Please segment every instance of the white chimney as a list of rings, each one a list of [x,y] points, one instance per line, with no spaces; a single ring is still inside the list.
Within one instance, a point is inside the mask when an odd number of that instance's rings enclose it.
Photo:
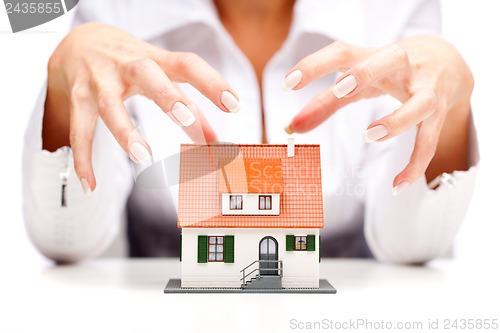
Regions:
[[[287,152],[287,156],[290,157],[294,157],[295,155],[295,147],[294,138],[288,138]]]

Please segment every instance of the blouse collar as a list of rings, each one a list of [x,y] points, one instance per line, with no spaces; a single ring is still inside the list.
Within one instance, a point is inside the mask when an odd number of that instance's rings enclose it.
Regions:
[[[332,40],[343,40],[358,44],[363,44],[365,35],[364,10],[361,0],[296,0],[294,11],[294,18],[290,32],[291,36],[309,33],[322,35]],[[159,0],[153,5],[144,6],[144,2],[140,0],[135,8],[133,18],[127,23],[131,24],[130,30],[134,32],[136,36],[144,40],[150,40],[184,27],[200,24],[208,26],[218,32],[222,32],[224,28],[219,20],[217,12],[212,0]]]

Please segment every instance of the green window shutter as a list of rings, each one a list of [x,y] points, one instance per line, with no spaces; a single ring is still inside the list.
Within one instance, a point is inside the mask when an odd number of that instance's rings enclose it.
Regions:
[[[295,246],[294,248],[295,239],[294,235],[286,235],[286,251],[294,251]]]
[[[227,263],[234,263],[234,236],[230,235],[226,235],[224,238],[224,262]]]
[[[203,236],[199,235],[198,238],[198,263],[207,263],[208,261],[208,236]]]
[[[319,262],[321,262],[321,237],[320,235],[318,240],[319,242],[319,246],[318,253],[319,251],[318,255],[319,257]]]
[[[179,242],[180,246],[179,251],[180,249],[180,261],[182,261],[182,234],[180,234],[180,238]]]
[[[307,251],[315,251],[316,246],[315,241],[315,235],[307,235],[306,243]]]

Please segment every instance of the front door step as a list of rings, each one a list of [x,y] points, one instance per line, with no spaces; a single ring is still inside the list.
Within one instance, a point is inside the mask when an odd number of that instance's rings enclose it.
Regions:
[[[252,279],[242,286],[242,288],[247,289],[282,289],[282,280],[281,276],[260,275]]]

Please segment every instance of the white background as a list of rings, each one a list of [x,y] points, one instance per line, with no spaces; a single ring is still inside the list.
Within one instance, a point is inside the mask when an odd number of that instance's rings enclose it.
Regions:
[[[444,36],[460,50],[469,64],[475,76],[476,86],[472,101],[479,138],[481,154],[481,167],[474,197],[463,226],[457,238],[456,254],[457,260],[482,260],[486,263],[488,258],[498,261],[495,255],[499,248],[500,220],[499,213],[500,199],[499,192],[500,182],[498,174],[500,167],[499,151],[500,123],[498,78],[499,74],[500,49],[498,45],[500,2],[496,0],[443,0]],[[63,36],[69,21],[70,14],[24,33],[12,34],[2,2],[0,8],[0,109],[2,118],[0,132],[0,272],[12,265],[37,265],[44,260],[29,243],[23,226],[21,188],[21,158],[24,129],[40,86],[44,79],[47,61],[52,51]]]

